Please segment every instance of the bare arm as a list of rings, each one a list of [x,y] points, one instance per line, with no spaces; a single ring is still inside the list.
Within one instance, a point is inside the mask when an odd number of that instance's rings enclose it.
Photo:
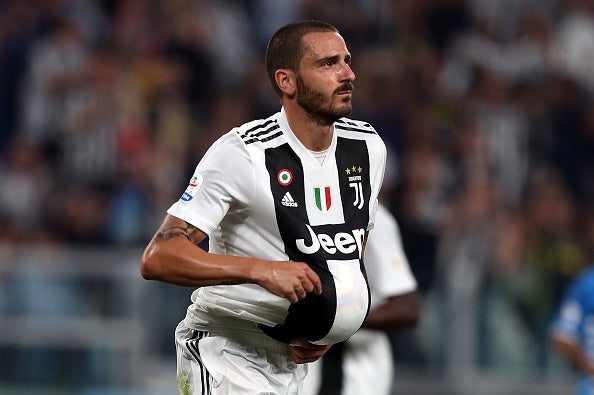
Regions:
[[[210,254],[196,245],[207,236],[204,232],[183,220],[167,214],[162,224],[144,251],[140,268],[141,274],[145,279],[162,281],[179,285],[197,287],[211,285],[257,283],[275,295],[288,299],[292,303],[304,298],[310,292],[322,293],[321,282],[316,273],[306,263],[289,261],[271,261],[255,258]]]
[[[363,323],[363,327],[370,329],[383,330],[387,331],[414,326],[418,321],[420,313],[420,303],[418,293],[414,291],[408,293],[388,298],[383,304],[371,310],[366,319]]]
[[[554,347],[566,357],[570,363],[582,372],[594,378],[594,364],[590,361],[588,359],[580,348],[579,345],[573,342],[559,336],[553,336],[552,341]]]

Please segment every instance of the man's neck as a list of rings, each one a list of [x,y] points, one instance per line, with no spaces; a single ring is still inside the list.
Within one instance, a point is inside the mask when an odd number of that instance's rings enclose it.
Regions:
[[[334,130],[333,125],[322,125],[309,117],[301,107],[295,106],[285,106],[284,108],[288,123],[291,129],[300,142],[310,151],[323,151],[328,149],[331,144]]]

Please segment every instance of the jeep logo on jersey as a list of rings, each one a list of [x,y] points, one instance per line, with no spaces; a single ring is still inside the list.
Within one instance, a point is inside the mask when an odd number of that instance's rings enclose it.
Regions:
[[[317,252],[322,248],[327,254],[334,254],[338,252],[345,254],[350,254],[357,250],[360,258],[365,234],[365,229],[354,229],[351,233],[339,232],[332,236],[324,233],[316,234],[310,226],[306,225],[307,228],[310,234],[310,241],[306,244],[305,239],[296,239],[296,247],[302,252],[306,254],[313,254]]]
[[[323,187],[314,187],[314,194],[316,207],[325,214],[330,208],[331,204],[331,199],[330,186]]]

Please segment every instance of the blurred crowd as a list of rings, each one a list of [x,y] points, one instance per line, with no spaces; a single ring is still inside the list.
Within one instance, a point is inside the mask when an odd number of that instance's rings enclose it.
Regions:
[[[404,246],[422,292],[443,294],[443,315],[448,316],[443,354],[454,370],[475,362],[477,347],[480,361],[487,363],[501,351],[498,328],[515,323],[529,332],[536,365],[546,367],[548,357],[546,336],[548,322],[567,282],[594,259],[594,2],[587,0],[341,0],[0,0],[0,242],[13,244],[38,243],[103,246],[143,246],[157,227],[168,207],[182,194],[195,165],[215,138],[247,120],[264,117],[279,110],[279,103],[267,80],[263,54],[269,35],[285,22],[306,18],[324,19],[340,29],[353,56],[353,67],[357,75],[353,117],[371,122],[389,146],[389,161],[382,198],[400,222]],[[501,303],[506,307],[500,322],[491,322],[480,315],[485,303]]]

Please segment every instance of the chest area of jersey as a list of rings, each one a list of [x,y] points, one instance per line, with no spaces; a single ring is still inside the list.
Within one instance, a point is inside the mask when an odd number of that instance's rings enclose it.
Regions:
[[[359,252],[357,246],[367,226],[369,218],[370,182],[369,183],[370,166],[368,154],[365,143],[360,140],[339,140],[336,154],[326,158],[327,164],[323,166],[304,165],[302,160],[287,144],[266,151],[266,167],[270,183],[270,190],[274,201],[275,215],[282,236],[289,248],[294,247],[301,253],[309,254],[321,249],[330,254],[341,253],[349,254]]]
[[[289,211],[302,211],[307,215],[308,221],[311,225],[335,224],[343,224],[349,215],[359,215],[361,210],[368,205],[369,193],[369,158],[364,141],[339,140],[336,155],[326,158],[326,166],[315,166],[304,164],[297,154],[286,144],[277,148],[266,150],[266,166],[271,182],[271,189],[276,199],[275,203],[285,208]],[[277,200],[280,193],[280,201]]]

